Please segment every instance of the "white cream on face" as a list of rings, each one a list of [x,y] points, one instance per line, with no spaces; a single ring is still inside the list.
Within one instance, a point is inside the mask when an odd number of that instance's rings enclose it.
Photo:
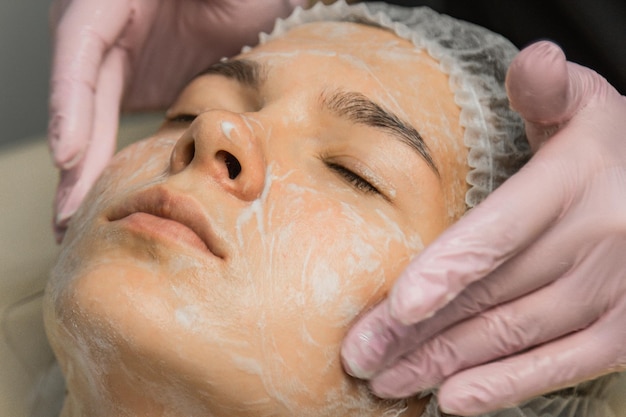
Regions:
[[[247,282],[250,286],[241,301],[246,308],[258,313],[258,336],[253,338],[261,347],[255,358],[241,352],[233,360],[238,366],[259,378],[263,385],[265,394],[280,401],[283,406],[292,413],[309,414],[301,405],[300,398],[317,395],[316,385],[324,381],[309,381],[309,372],[293,372],[294,367],[305,367],[299,359],[295,364],[288,346],[299,346],[301,360],[309,360],[328,369],[328,378],[339,365],[338,358],[339,340],[331,344],[326,340],[327,330],[320,333],[318,319],[320,315],[326,317],[325,328],[344,329],[361,310],[364,302],[350,295],[361,286],[364,293],[373,294],[389,280],[383,269],[384,258],[374,245],[377,241],[387,241],[390,246],[409,240],[403,233],[397,235],[384,228],[371,229],[371,235],[363,236],[355,233],[369,223],[353,207],[342,203],[320,212],[308,212],[300,202],[320,198],[319,192],[293,185],[291,177],[298,174],[282,175],[278,166],[274,174],[268,173],[271,185],[263,194],[264,210],[254,210],[255,215],[245,214],[246,222],[237,222],[244,231],[254,230],[258,234],[242,232],[248,239],[243,244],[242,251],[261,250],[267,260],[261,275]],[[326,241],[324,234],[312,229],[317,225],[330,223],[338,217],[345,217],[352,224],[354,232],[340,243],[331,233]],[[351,384],[327,384],[326,393],[337,398],[351,398]],[[299,320],[294,324],[281,320],[280,316],[291,317],[299,314]],[[333,415],[334,404],[328,409],[315,411],[321,415]],[[341,253],[345,262],[340,266],[333,252]],[[278,319],[281,323],[279,334],[274,329]],[[280,205],[277,198],[272,197],[277,194],[281,196]],[[295,389],[294,395],[284,395]],[[284,206],[283,201],[294,202]],[[242,268],[248,270],[255,265]],[[368,275],[366,282],[361,278]],[[275,221],[281,219],[280,225]]]
[[[388,85],[388,75],[366,57],[367,48],[356,47],[354,56],[327,45],[291,49],[284,51],[258,49],[246,57],[279,67],[264,95],[240,111],[219,108],[220,97],[231,92],[223,84],[205,84],[193,104],[208,113],[200,116],[209,135],[196,140],[214,140],[220,134],[236,156],[240,150],[259,158],[254,175],[264,181],[253,199],[242,198],[215,179],[201,157],[178,173],[168,169],[169,153],[145,144],[118,157],[117,167],[111,170],[77,220],[79,225],[69,239],[49,292],[48,328],[65,363],[73,398],[89,409],[82,414],[96,415],[102,402],[115,409],[108,414],[252,416],[271,415],[329,416],[346,415],[375,416],[403,413],[405,403],[384,403],[369,396],[365,387],[343,374],[339,358],[340,343],[348,326],[361,312],[381,299],[408,260],[435,234],[421,233],[430,220],[442,222],[429,207],[438,207],[429,191],[440,185],[430,183],[433,175],[415,155],[393,149],[395,142],[385,142],[385,157],[373,160],[356,152],[353,142],[363,146],[370,133],[314,111],[321,90],[346,87],[359,91],[363,87],[369,96],[406,117],[413,116],[400,89]],[[126,194],[156,184],[193,196],[207,212],[215,236],[227,245],[226,257],[219,259],[150,239],[139,241],[102,221],[101,210]],[[374,177],[385,166],[404,167],[403,174],[375,184],[387,188],[396,206],[375,195],[364,193],[330,170],[321,156],[329,152],[340,161],[362,158]],[[242,158],[242,184],[250,168]],[[404,202],[408,190],[417,195]],[[241,98],[228,102],[250,104]],[[72,362],[79,354],[85,363]]]
[[[221,128],[222,132],[226,138],[227,137],[230,141],[231,139],[232,141],[231,134],[232,131],[235,127],[233,123],[227,121],[223,121],[222,123],[221,121]]]
[[[273,178],[271,168],[271,166],[268,166],[265,176],[266,179],[263,190],[259,197],[252,202],[249,206],[242,210],[241,214],[238,216],[236,228],[237,232],[237,239],[240,245],[244,245],[243,225],[248,223],[255,218],[258,235],[264,238],[265,234],[264,217],[265,217],[264,212],[268,194],[272,184]]]
[[[374,226],[354,205],[329,200],[322,211],[311,207],[311,202],[327,198],[321,189],[302,185],[302,173],[271,163],[267,168],[265,185],[261,196],[239,213],[236,221],[237,253],[255,255],[242,257],[231,273],[236,285],[215,285],[216,278],[207,274],[202,262],[179,261],[175,258],[159,263],[159,268],[146,262],[135,265],[155,276],[163,274],[162,268],[166,268],[167,281],[176,301],[172,304],[142,293],[132,286],[133,276],[121,277],[115,292],[129,301],[134,312],[106,318],[115,327],[130,314],[136,315],[138,324],[143,327],[152,322],[146,332],[164,331],[176,351],[194,335],[206,345],[221,347],[220,363],[235,370],[235,374],[257,382],[257,388],[245,396],[241,406],[248,413],[263,415],[265,407],[275,411],[278,404],[286,413],[304,415],[333,415],[346,409],[346,400],[352,398],[354,410],[371,408],[370,398],[352,384],[341,379],[335,383],[340,367],[338,354],[340,338],[327,336],[331,332],[342,332],[366,304],[376,302],[372,298],[392,277],[384,271],[385,253],[394,252],[394,245],[404,249],[411,240],[389,219],[379,213],[380,225]],[[161,357],[171,355],[135,340],[137,335],[110,334],[105,331],[94,333],[92,328],[87,335],[75,339],[80,346],[97,341],[101,354],[96,359],[85,346],[72,354],[84,358],[82,366],[91,381],[92,393],[102,393],[98,402],[112,404],[116,402],[98,380],[123,361],[114,342],[122,336],[130,346],[140,343],[139,348]],[[198,296],[197,281],[203,281],[214,287],[219,299],[224,297],[243,314],[215,317],[214,302]],[[321,385],[328,396],[339,399],[308,410],[302,407],[302,399],[316,397]],[[144,388],[144,394],[151,397],[176,398],[176,394],[156,385],[151,393]],[[346,225],[343,229],[320,230],[318,225],[331,224],[341,218]],[[229,227],[224,220],[213,223],[219,234],[234,237],[224,230]],[[116,258],[100,257],[101,265],[109,264],[115,269]],[[187,336],[187,340],[171,335],[172,325]],[[313,381],[310,376],[321,365],[325,370]],[[396,413],[401,404],[390,403],[383,406]],[[143,171],[160,172],[163,168],[150,161],[151,168]],[[224,382],[207,378],[206,384],[218,386]],[[301,351],[295,358],[291,357],[292,345]],[[106,193],[99,193],[97,201],[106,201]],[[323,327],[319,326],[319,316],[325,317]],[[107,188],[116,182],[106,181],[103,186]],[[175,355],[187,356],[184,349]],[[300,317],[292,324],[289,317]],[[136,369],[128,368],[125,372],[134,373]],[[365,299],[354,295],[363,292]],[[242,324],[242,320],[249,320],[250,325]],[[314,364],[309,368],[302,361]],[[244,332],[232,330],[244,327]],[[342,261],[336,261],[339,253]],[[374,408],[380,412],[380,404]]]

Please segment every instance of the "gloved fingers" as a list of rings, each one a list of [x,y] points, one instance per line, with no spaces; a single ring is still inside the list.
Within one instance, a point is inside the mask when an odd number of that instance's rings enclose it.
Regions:
[[[506,82],[507,91],[512,108],[519,112],[525,121],[527,137],[534,152],[564,124],[593,100],[596,95],[605,95],[610,88],[613,94],[617,93],[601,76],[589,69],[567,61],[563,52],[556,44],[546,41],[541,41],[529,46],[520,52],[512,62],[507,73]]]
[[[462,219],[448,229],[410,263],[393,287],[388,300],[391,317],[405,324],[413,324],[430,316],[447,304],[472,283],[488,275],[505,262],[522,251],[540,236],[561,213],[566,196],[561,165],[544,162],[542,158],[535,158],[496,190]]]
[[[96,88],[99,93],[96,98],[94,125],[91,141],[81,164],[68,170],[62,172],[55,200],[55,234],[57,241],[61,241],[69,220],[77,209],[91,187],[107,164],[114,153],[119,122],[119,109],[124,82],[122,69],[126,61],[126,54],[121,48],[113,48],[109,53],[103,64],[103,69]]]
[[[463,371],[451,377],[442,384],[439,393],[440,408],[445,412],[456,415],[474,415],[486,413],[494,410],[513,406],[540,394],[552,391],[603,375],[610,372],[618,372],[626,369],[626,330],[623,325],[623,318],[626,314],[626,302],[622,301],[589,328],[568,335],[521,354],[506,359]]]
[[[418,349],[422,343],[451,326],[496,306],[513,300],[535,291],[566,275],[572,268],[576,260],[577,248],[584,243],[579,228],[573,227],[569,219],[563,219],[560,223],[554,226],[531,245],[504,263],[489,275],[472,283],[453,300],[441,309],[433,316],[415,324],[406,326],[392,318],[386,305],[382,303],[373,308],[367,315],[352,326],[344,340],[342,351],[342,358],[346,371],[353,376],[364,379],[369,379],[394,363],[398,358]]]
[[[532,293],[484,312],[452,327],[431,339],[400,359],[391,367],[374,377],[369,384],[377,396],[398,398],[405,397],[438,385],[446,378],[460,371],[514,354],[586,327],[602,314],[602,305],[586,303],[585,297],[571,288],[573,282],[563,279]],[[562,296],[558,303],[553,301],[563,294],[569,294],[565,300]]]
[[[484,203],[444,234],[411,263],[392,291],[390,299],[382,303],[359,320],[348,334],[342,347],[342,357],[347,371],[354,376],[367,379],[378,373],[407,352],[414,349],[434,334],[481,311],[531,292],[563,276],[574,264],[577,255],[589,242],[588,226],[585,222],[594,221],[595,227],[594,238],[601,238],[602,230],[615,231],[615,213],[602,214],[596,209],[582,213],[576,208],[583,197],[588,204],[594,201],[608,201],[607,197],[620,199],[619,187],[609,188],[604,183],[587,187],[577,191],[576,180],[595,181],[584,164],[577,164],[575,173],[570,172],[571,167],[566,164],[572,153],[579,152],[581,147],[568,145],[563,150],[564,141],[550,141],[524,169],[493,193]],[[473,219],[488,204],[502,208],[486,208],[483,215],[488,222],[504,219],[500,235],[495,224]],[[464,234],[455,231],[464,222],[472,223]],[[396,296],[400,301],[400,308],[395,314],[391,303]],[[520,219],[530,222],[532,229],[519,229]],[[477,256],[483,250],[489,263],[487,268]],[[428,316],[428,305],[438,312],[432,317],[421,319]],[[517,239],[517,247],[509,245],[504,239]],[[444,247],[441,256],[436,251],[442,238]],[[620,204],[612,203],[604,207],[608,210]],[[534,233],[532,228],[543,229],[542,233]],[[596,160],[590,156],[585,163]],[[552,163],[544,162],[552,157]],[[438,254],[440,265],[436,265]]]
[[[112,0],[104,2],[97,0],[75,0],[66,7],[56,29],[50,87],[50,118],[48,130],[48,138],[54,161],[61,169],[69,169],[80,161],[90,141],[95,108],[96,83],[100,75],[103,58],[118,38],[127,24],[130,17],[130,2],[123,0]]]
[[[535,279],[529,280],[511,278],[515,273],[517,264],[526,262],[527,255],[522,254],[501,266],[488,276],[469,285],[461,294],[431,317],[413,325],[404,325],[391,317],[386,303],[379,304],[367,313],[367,319],[359,320],[351,327],[346,336],[342,348],[342,357],[344,368],[350,375],[363,379],[369,379],[410,351],[415,349],[431,337],[458,322],[466,319],[503,302],[511,300],[542,286],[547,279],[541,279],[541,274],[525,271]]]
[[[391,361],[395,360],[397,350],[402,350],[401,346],[419,339],[421,335],[415,333],[416,325],[406,326],[390,317],[387,303],[380,303],[367,312],[367,319],[357,321],[349,330],[342,344],[341,356],[344,369],[348,374],[361,379],[369,379]]]

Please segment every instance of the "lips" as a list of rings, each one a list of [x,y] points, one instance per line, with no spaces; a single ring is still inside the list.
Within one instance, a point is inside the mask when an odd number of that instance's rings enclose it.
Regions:
[[[140,192],[126,199],[109,213],[107,217],[109,221],[122,223],[126,227],[136,232],[158,239],[163,239],[180,243],[210,252],[214,255],[223,259],[225,255],[224,247],[214,233],[204,210],[197,200],[185,194],[180,194],[167,189],[162,184]]]

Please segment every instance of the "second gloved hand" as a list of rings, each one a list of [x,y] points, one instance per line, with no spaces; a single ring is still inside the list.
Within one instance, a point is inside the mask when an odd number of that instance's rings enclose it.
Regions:
[[[222,57],[236,54],[243,45],[256,43],[258,31],[270,30],[276,17],[288,15],[296,5],[303,4],[306,0],[269,0],[265,1],[203,0],[56,0],[51,9],[51,23],[54,30],[54,51],[51,77],[50,112],[48,139],[55,163],[62,171],[55,203],[55,223],[58,240],[62,235],[67,222],[114,152],[120,108],[127,110],[161,109],[170,104],[180,90],[194,75]]]
[[[566,61],[562,51],[555,45],[544,41],[526,48],[514,61],[506,78],[511,104],[525,118],[528,137],[535,154],[528,164],[414,259],[394,287],[389,298],[364,316],[349,332],[341,352],[348,372],[358,377],[369,379],[373,392],[382,397],[404,397],[438,385],[441,410],[457,415],[475,415],[517,404],[528,398],[626,368],[626,99],[595,72]]]

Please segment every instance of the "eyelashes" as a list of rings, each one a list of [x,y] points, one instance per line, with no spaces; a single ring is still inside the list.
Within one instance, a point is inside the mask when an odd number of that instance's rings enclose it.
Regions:
[[[174,116],[167,119],[168,121],[176,123],[190,123],[194,121],[197,117],[197,115],[191,114],[179,114]]]
[[[382,193],[373,185],[368,181],[356,173],[347,168],[346,167],[336,163],[326,161],[325,164],[333,171],[340,175],[341,177],[358,191],[368,194],[375,194],[382,195]]]
[[[386,198],[384,194],[375,186],[372,183],[353,171],[343,165],[326,160],[322,159],[327,167],[338,175],[356,190],[365,194],[373,194],[382,196]],[[197,115],[184,113],[182,114],[178,114],[167,119],[169,122],[178,123],[186,123],[184,124],[192,123],[197,117]]]

